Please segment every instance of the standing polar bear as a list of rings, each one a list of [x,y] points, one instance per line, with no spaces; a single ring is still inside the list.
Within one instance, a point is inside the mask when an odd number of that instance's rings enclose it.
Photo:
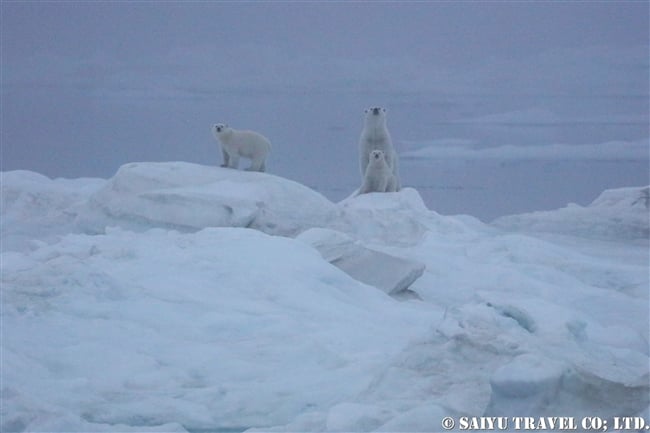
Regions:
[[[240,157],[251,159],[251,166],[245,170],[263,172],[266,168],[266,160],[271,149],[271,145],[268,139],[259,133],[252,131],[234,129],[225,124],[216,124],[212,126],[212,132],[215,137],[221,144],[224,162],[221,166],[237,169]]]
[[[396,192],[396,179],[391,169],[388,165],[386,161],[384,152],[380,150],[371,150],[369,157],[369,161],[365,171],[363,182],[358,194],[363,194],[373,192]]]
[[[390,135],[386,125],[386,109],[381,107],[373,107],[365,110],[365,121],[359,142],[360,162],[361,176],[365,177],[368,164],[373,150],[382,150],[387,164],[391,171],[394,178],[394,187],[393,191],[399,191],[401,188],[401,182],[399,176],[399,163],[397,155],[394,149]]]

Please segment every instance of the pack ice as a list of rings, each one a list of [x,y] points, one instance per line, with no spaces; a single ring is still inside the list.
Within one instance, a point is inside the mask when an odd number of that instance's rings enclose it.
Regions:
[[[467,216],[443,216],[425,207],[417,191],[408,187],[397,193],[368,194],[333,203],[303,185],[276,176],[182,163],[135,163],[122,166],[112,179],[50,179],[34,172],[2,172],[1,217],[2,343],[1,432],[44,431],[153,431],[157,432],[258,431],[439,431],[444,416],[618,416],[647,414],[650,399],[648,297],[648,186],[606,191],[590,205],[502,218],[489,225]],[[406,289],[415,296],[400,297]]]

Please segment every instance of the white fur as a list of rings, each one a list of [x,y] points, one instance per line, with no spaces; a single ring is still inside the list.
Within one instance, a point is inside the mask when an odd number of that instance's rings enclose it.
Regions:
[[[379,107],[373,107],[365,110],[365,118],[364,127],[359,140],[360,166],[362,176],[365,176],[367,165],[368,167],[370,153],[374,150],[380,150],[382,151],[394,177],[395,187],[394,191],[398,191],[401,187],[401,182],[399,176],[399,164],[398,157],[393,146],[391,137],[386,125],[386,109]]]
[[[359,194],[362,194],[372,192],[392,192],[396,191],[396,181],[391,169],[388,165],[384,153],[380,150],[372,150],[369,155],[369,161],[366,168],[362,185],[359,190]]]
[[[259,133],[252,131],[234,129],[224,124],[216,124],[212,126],[212,132],[215,137],[221,144],[224,161],[221,167],[228,167],[237,169],[240,157],[251,159],[251,166],[245,170],[254,171],[265,171],[265,166],[267,157],[271,149],[271,145],[268,139]]]

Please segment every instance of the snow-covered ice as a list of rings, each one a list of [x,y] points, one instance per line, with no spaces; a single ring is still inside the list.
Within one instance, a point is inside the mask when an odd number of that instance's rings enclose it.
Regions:
[[[650,209],[650,187],[624,188],[605,191],[588,206],[580,206],[576,204],[570,204],[565,208],[554,211],[541,211],[525,214],[502,217],[494,221],[495,226],[510,230],[573,235],[579,234],[581,237],[608,240],[647,240],[650,235],[648,222]]]
[[[145,230],[152,227],[172,228],[182,231],[193,231],[206,227],[246,227],[258,229],[271,234],[289,235],[296,234],[306,228],[305,224],[324,224],[336,214],[335,206],[321,195],[300,184],[270,174],[242,171],[184,163],[163,163],[151,164],[133,163],[122,166],[103,188],[93,195],[79,212],[79,223],[87,230],[101,231],[107,225],[116,225],[136,230]]]
[[[74,222],[75,215],[69,211],[76,203],[82,203],[107,181],[100,179],[58,179],[52,180],[40,174],[27,171],[0,172],[0,206],[2,210],[2,223],[0,227],[0,233],[2,237],[2,250],[11,249],[22,249],[31,241],[35,239],[47,240],[58,234],[64,234],[75,230]]]
[[[398,193],[368,194],[333,203],[307,187],[276,176],[182,163],[134,163],[123,166],[112,179],[49,179],[33,172],[2,172],[2,422],[1,431],[439,431],[443,416],[611,416],[646,414],[650,403],[648,187],[607,190],[590,205],[502,218],[489,226],[470,216],[443,216],[425,207],[416,189],[405,188]],[[396,300],[371,281],[373,263],[395,278],[408,263],[422,274],[408,283],[419,299]],[[336,258],[364,256],[362,269],[338,269]]]
[[[190,234],[155,229],[139,234],[112,228],[104,235],[68,235],[54,245],[41,247],[30,254],[6,252],[3,258],[4,312],[4,370],[6,420],[10,425],[43,426],[44,420],[75,411],[78,421],[139,426],[177,422],[189,429],[204,429],[282,423],[306,408],[323,408],[365,386],[367,371],[373,371],[382,360],[395,354],[410,334],[426,327],[425,310],[419,307],[392,309],[393,300],[377,290],[357,282],[322,259],[315,249],[291,239],[269,236],[251,229],[213,228]]]

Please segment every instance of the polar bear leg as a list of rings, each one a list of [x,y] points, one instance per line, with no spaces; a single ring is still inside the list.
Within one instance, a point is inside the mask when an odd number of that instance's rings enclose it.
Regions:
[[[364,194],[374,192],[385,192],[387,187],[387,179],[380,178],[374,177],[375,178],[369,177],[365,177],[363,183],[359,189],[358,194]]]
[[[253,158],[251,161],[251,166],[246,169],[248,171],[256,171],[261,172],[265,171],[265,159],[262,157],[256,157],[258,158]]]
[[[387,184],[385,190],[387,192],[395,192],[397,191],[396,178],[394,175],[391,175],[387,181]]]
[[[359,189],[357,195],[364,194],[370,192],[370,186],[368,182],[364,181],[364,182],[360,188]]]
[[[222,149],[223,161],[224,161],[221,167],[229,167],[230,156],[229,155],[224,149]]]
[[[229,155],[229,165],[227,165],[231,168],[237,169],[239,165],[239,155]]]
[[[380,181],[377,188],[377,192],[385,192],[387,191],[388,183],[388,179],[385,178]]]

